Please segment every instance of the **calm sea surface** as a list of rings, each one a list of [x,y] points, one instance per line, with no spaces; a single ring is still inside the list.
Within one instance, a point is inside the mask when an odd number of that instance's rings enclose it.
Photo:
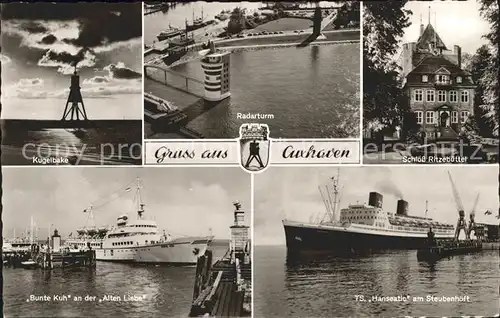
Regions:
[[[498,288],[500,279],[498,251],[486,251],[473,255],[463,255],[441,260],[434,266],[417,262],[416,251],[401,251],[354,258],[335,258],[316,260],[287,261],[285,246],[256,246],[254,254],[255,264],[255,317],[390,317],[413,316],[453,317],[465,315],[476,315],[491,316],[499,312]],[[417,296],[470,296],[470,302],[456,302],[452,303],[438,302],[363,302],[355,300],[355,295],[363,295],[367,300],[374,296],[397,296],[402,295]]]
[[[187,317],[191,305],[196,266],[186,267],[148,267],[102,262],[98,262],[95,271],[87,270],[74,271],[64,270],[45,271],[4,268],[3,273],[4,284],[3,289],[4,317],[140,317]],[[26,302],[30,295],[62,295],[81,296],[83,301],[70,301]],[[141,301],[107,301],[99,303],[98,301],[85,301],[85,295],[96,296],[101,299],[104,295],[116,296],[133,295],[143,297]],[[213,247],[215,259],[223,256],[228,246]]]
[[[142,121],[138,120],[130,121],[122,121],[118,120],[110,123],[108,127],[103,127],[79,130],[73,129],[58,129],[24,130],[17,126],[13,127],[2,122],[2,162],[7,165],[26,165],[35,164],[31,158],[36,157],[51,158],[77,156],[79,160],[78,164],[82,165],[119,164],[141,164],[142,132]]]
[[[294,47],[232,52],[230,65],[231,97],[216,105],[191,121],[187,126],[203,134],[207,138],[237,138],[240,125],[246,123],[249,119],[237,119],[237,113],[272,114],[275,118],[258,121],[270,125],[270,133],[271,137],[305,138],[350,137],[359,136],[359,44],[336,44],[301,48]],[[197,98],[189,101],[184,97],[185,93],[166,90],[164,85],[150,80],[145,80],[145,90],[172,102],[183,109],[199,103]],[[202,69],[199,61],[195,60],[172,68],[177,72],[199,79],[203,78]],[[199,94],[203,94],[203,86],[194,84],[191,88]]]

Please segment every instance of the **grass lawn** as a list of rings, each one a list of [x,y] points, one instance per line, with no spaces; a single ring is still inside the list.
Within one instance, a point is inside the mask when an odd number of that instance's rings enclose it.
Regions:
[[[268,32],[285,31],[303,30],[305,29],[312,28],[313,24],[313,21],[308,19],[294,18],[282,18],[277,20],[271,21],[264,24],[260,25],[255,28],[251,30],[246,30],[245,33],[250,33],[266,31]]]

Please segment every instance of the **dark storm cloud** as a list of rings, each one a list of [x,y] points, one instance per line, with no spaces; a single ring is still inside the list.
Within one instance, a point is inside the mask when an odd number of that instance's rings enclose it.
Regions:
[[[52,44],[56,42],[57,40],[57,39],[54,35],[50,34],[42,38],[42,40],[40,42],[43,44]]]
[[[104,68],[106,70],[110,73],[110,77],[116,79],[137,79],[142,78],[142,74],[136,72],[131,69],[124,66],[124,65],[120,63],[117,65],[112,64]]]
[[[37,22],[29,21],[28,22],[22,23],[20,27],[24,30],[29,32],[32,33],[44,33],[48,31],[43,25]]]
[[[85,54],[90,50],[86,49],[81,49],[77,54],[73,55],[66,52],[62,52],[60,53],[52,51],[49,50],[46,54],[46,57],[50,60],[57,62],[60,62],[66,64],[75,65],[81,61],[85,58]]]
[[[77,39],[66,39],[65,42],[80,47],[96,47],[117,42],[124,41],[142,36],[142,10],[141,3],[85,3],[80,3],[67,4],[57,3],[11,3],[3,5],[1,15],[2,20],[44,20],[48,21],[52,20],[65,21],[76,20],[80,22],[80,33]],[[41,33],[45,32],[42,25],[35,23],[25,23],[25,30],[34,33]]]

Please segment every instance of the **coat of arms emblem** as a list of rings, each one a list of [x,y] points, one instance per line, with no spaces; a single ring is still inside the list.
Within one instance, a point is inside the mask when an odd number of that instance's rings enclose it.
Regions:
[[[269,129],[266,124],[245,124],[240,127],[240,165],[246,170],[250,172],[258,172],[263,170],[268,166],[270,151]]]

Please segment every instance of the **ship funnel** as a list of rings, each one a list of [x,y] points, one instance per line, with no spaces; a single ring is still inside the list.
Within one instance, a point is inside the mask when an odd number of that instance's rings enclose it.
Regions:
[[[408,214],[408,202],[402,199],[397,201],[397,215],[407,216]]]
[[[382,208],[383,202],[383,195],[377,192],[370,192],[369,195],[369,200],[368,204],[371,206],[375,207]]]

